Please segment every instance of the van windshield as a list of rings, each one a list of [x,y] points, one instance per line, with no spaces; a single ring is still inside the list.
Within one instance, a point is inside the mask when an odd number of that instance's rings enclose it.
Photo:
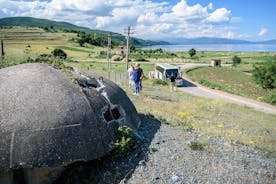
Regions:
[[[178,76],[178,69],[167,69],[166,72],[166,78],[169,78],[173,75],[176,79]]]

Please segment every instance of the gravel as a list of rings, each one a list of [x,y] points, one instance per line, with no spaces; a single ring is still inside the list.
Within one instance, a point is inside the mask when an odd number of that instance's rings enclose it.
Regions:
[[[57,180],[57,183],[81,183],[85,181],[84,183],[126,183],[133,184],[168,183],[184,184],[195,183],[213,183],[211,184],[230,183],[240,184],[247,183],[264,183],[271,184],[276,183],[276,158],[268,158],[261,152],[253,149],[244,145],[230,143],[221,137],[211,137],[205,142],[205,146],[203,150],[193,150],[188,146],[190,142],[199,140],[200,136],[194,132],[185,132],[178,127],[173,127],[167,124],[162,124],[151,116],[140,115],[142,120],[141,127],[137,134],[137,139],[130,152],[127,156],[115,156],[111,154],[99,160],[79,164],[67,169],[63,174],[63,178],[70,182],[64,182],[64,180]]]

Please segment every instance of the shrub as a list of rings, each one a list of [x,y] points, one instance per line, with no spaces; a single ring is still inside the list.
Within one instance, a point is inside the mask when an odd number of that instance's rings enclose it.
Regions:
[[[265,98],[264,101],[273,105],[276,105],[276,94],[272,94],[272,95]]]
[[[236,66],[241,63],[241,58],[237,56],[234,56],[232,59],[232,66]]]
[[[54,55],[52,56],[58,57],[62,59],[66,59],[67,58],[67,54],[61,49],[58,48],[54,49],[51,53]]]
[[[195,55],[196,55],[196,50],[193,48],[188,51],[188,52],[191,58]]]
[[[115,153],[117,153],[119,155],[127,155],[129,151],[129,150],[132,145],[134,141],[133,140],[133,130],[131,128],[124,126],[123,127],[119,127],[115,138]]]
[[[271,63],[267,63],[259,65],[254,65],[253,72],[253,78],[257,84],[258,84],[264,89],[272,89],[276,88],[276,63],[272,62]]]
[[[193,150],[203,150],[205,145],[204,143],[197,141],[193,141],[189,143],[188,146]]]

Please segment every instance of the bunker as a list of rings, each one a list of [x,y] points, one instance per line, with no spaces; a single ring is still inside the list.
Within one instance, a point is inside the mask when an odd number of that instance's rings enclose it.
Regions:
[[[0,183],[10,181],[12,184],[13,176],[12,171],[17,168],[51,168],[63,166],[76,161],[85,160],[92,160],[101,157],[110,151],[113,147],[114,137],[119,126],[125,125],[130,127],[135,130],[140,126],[140,119],[134,106],[124,91],[113,82],[93,73],[75,70],[68,74],[45,64],[33,63],[13,66],[8,68],[0,69],[0,176]]]

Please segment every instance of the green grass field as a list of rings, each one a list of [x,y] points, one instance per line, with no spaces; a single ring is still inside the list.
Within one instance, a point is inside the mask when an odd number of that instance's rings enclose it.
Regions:
[[[212,88],[222,90],[234,94],[250,98],[257,100],[264,101],[271,96],[276,93],[276,89],[270,90],[263,89],[254,82],[251,74],[249,73],[242,72],[242,70],[245,70],[245,66],[240,66],[243,68],[239,69],[226,67],[204,67],[196,68],[192,70],[188,70],[187,73],[190,78],[202,84]]]

